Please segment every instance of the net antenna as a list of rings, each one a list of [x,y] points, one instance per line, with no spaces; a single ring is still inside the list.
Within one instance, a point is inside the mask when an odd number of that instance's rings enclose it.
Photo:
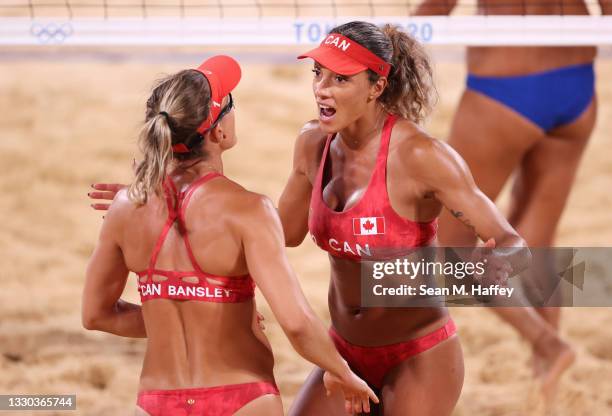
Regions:
[[[382,25],[386,23],[396,24],[423,43],[449,45],[478,45],[482,46],[523,45],[561,46],[580,45],[612,45],[612,16],[601,16],[598,0],[584,0],[591,15],[568,15],[576,9],[561,0],[521,0],[514,4],[525,14],[528,2],[540,1],[548,7],[556,7],[558,15],[500,15],[492,12],[488,15],[478,15],[476,0],[459,0],[451,16],[411,16],[419,2],[411,0],[249,0],[68,0],[8,0],[0,3],[0,45],[165,45],[298,45],[319,43],[332,27],[354,20],[363,20]],[[487,9],[508,7],[508,3],[495,4],[487,0],[487,4]],[[450,9],[451,0],[439,0],[439,7]]]

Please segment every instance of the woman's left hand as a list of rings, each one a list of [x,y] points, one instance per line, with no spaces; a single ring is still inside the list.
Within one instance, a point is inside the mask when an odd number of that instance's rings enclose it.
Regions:
[[[488,285],[493,285],[495,284],[505,286],[507,285],[507,281],[513,269],[509,261],[501,256],[495,254],[494,250],[496,246],[496,242],[495,239],[491,238],[482,246],[476,249],[476,253],[472,258],[473,263],[482,262],[486,264],[484,268],[484,273],[481,274],[475,273],[474,278],[479,282]]]
[[[350,370],[343,378],[327,371],[324,374],[323,380],[327,396],[332,395],[336,390],[343,394],[345,402],[345,412],[351,415],[362,413],[370,413],[370,400],[375,403],[379,403],[379,399],[371,388],[360,378]]]
[[[91,186],[95,191],[90,192],[86,195],[92,200],[105,200],[112,201],[118,192],[122,189],[127,187],[127,185],[110,183],[96,183],[91,185]],[[111,204],[109,203],[104,203],[96,202],[91,204],[91,207],[95,210],[108,210]]]

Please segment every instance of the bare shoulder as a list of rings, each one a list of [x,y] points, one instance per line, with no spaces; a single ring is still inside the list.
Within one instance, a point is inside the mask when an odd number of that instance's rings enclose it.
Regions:
[[[271,226],[281,228],[277,210],[272,200],[267,196],[254,192],[242,189],[233,193],[231,200],[227,200],[224,209],[229,226],[240,235],[244,235],[256,233],[260,230]]]
[[[134,213],[138,210],[139,206],[128,198],[128,189],[124,188],[117,192],[108,210],[104,215],[103,226],[101,232],[101,238],[115,240],[119,245],[122,240],[122,236],[126,227],[131,223],[130,219],[133,218]]]
[[[463,162],[454,149],[444,142],[430,135],[419,126],[412,122],[407,120],[399,120],[394,127],[393,134],[395,137],[395,145],[392,153],[396,162],[407,168],[410,168],[412,172],[418,171],[428,167],[437,166],[451,162],[459,163]]]
[[[327,134],[320,129],[319,124],[317,120],[311,120],[302,127],[296,141],[294,155],[294,168],[302,171],[309,176],[315,173],[322,155],[327,137]]]
[[[470,174],[466,163],[456,151],[446,143],[431,136],[413,123],[404,120],[398,123],[398,129],[392,134],[397,134],[393,151],[389,153],[389,166],[401,177],[408,177],[423,186],[426,191],[458,186],[469,182]]]
[[[123,188],[117,192],[113,200],[105,217],[115,222],[123,219],[139,207],[139,206],[129,199],[128,194],[128,188]]]
[[[301,146],[319,146],[325,143],[326,134],[321,130],[318,120],[310,120],[304,124],[299,133],[297,140],[297,144]]]
[[[264,195],[249,190],[231,179],[225,177],[214,184],[217,189],[212,189],[214,192],[214,198],[218,204],[228,216],[236,218],[244,217],[251,218],[264,215],[272,211],[276,216],[276,209],[271,199]]]

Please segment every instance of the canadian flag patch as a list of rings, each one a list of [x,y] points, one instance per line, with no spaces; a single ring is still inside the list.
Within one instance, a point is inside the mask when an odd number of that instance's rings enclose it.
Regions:
[[[385,222],[384,217],[364,217],[360,218],[353,218],[353,229],[354,235],[376,235],[385,233]]]

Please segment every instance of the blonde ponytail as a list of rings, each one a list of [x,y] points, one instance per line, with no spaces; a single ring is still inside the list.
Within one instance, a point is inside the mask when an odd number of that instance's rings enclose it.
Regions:
[[[146,204],[150,192],[158,195],[162,195],[162,186],[165,179],[167,167],[172,159],[172,133],[166,116],[159,114],[145,122],[139,134],[139,146],[144,158],[137,167],[135,173],[135,178],[128,191],[128,197],[134,202],[138,204]]]
[[[187,144],[193,141],[199,124],[208,117],[210,101],[210,87],[202,74],[193,70],[185,70],[167,77],[158,82],[147,102],[145,122],[140,131],[138,142],[143,158],[136,168],[135,173],[135,178],[128,191],[128,197],[135,203],[140,205],[146,203],[151,195],[161,196],[163,192],[163,183],[167,174],[168,167],[173,160],[187,160],[206,157],[202,146],[194,147],[189,153],[174,153],[172,147],[176,144]]]

